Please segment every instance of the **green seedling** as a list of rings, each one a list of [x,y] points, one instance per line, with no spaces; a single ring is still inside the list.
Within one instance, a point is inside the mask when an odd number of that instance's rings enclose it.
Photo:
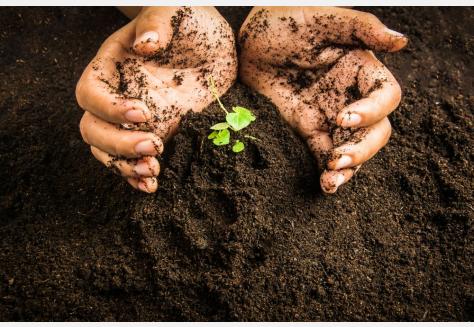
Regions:
[[[231,131],[238,134],[241,131],[250,125],[250,124],[257,119],[249,109],[239,106],[232,107],[232,111],[229,112],[221,102],[212,76],[210,76],[209,79],[210,91],[218,103],[220,107],[226,114],[226,121],[218,123],[209,128],[213,131],[208,135],[208,139],[212,140],[214,145],[219,146],[228,145],[231,141]],[[236,139],[232,147],[232,151],[236,153],[243,151],[245,149],[245,145],[240,139]],[[256,140],[256,138],[245,133],[242,137]]]

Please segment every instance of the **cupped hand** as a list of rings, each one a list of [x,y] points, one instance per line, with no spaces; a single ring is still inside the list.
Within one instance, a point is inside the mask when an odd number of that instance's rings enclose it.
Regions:
[[[223,93],[234,83],[237,73],[237,65],[234,38],[231,28],[214,7],[196,8],[150,7],[142,10],[135,19],[112,35],[103,43],[96,56],[86,68],[77,85],[76,96],[79,104],[85,111],[79,127],[84,141],[90,145],[93,155],[101,162],[124,176],[133,187],[145,192],[154,192],[157,188],[157,178],[160,168],[157,157],[163,150],[163,144],[176,130],[182,115],[191,110],[199,112],[214,100],[207,86],[208,77],[212,75],[219,93]]]
[[[333,194],[340,185],[348,181],[362,164],[378,152],[387,142],[391,133],[391,128],[387,115],[398,106],[401,96],[400,86],[390,72],[374,55],[371,50],[396,52],[406,45],[407,38],[385,26],[373,15],[349,9],[324,7],[279,7],[257,8],[252,9],[240,31],[241,59],[240,77],[247,84],[272,100],[279,110],[283,118],[304,137],[323,170],[320,180],[322,191]]]

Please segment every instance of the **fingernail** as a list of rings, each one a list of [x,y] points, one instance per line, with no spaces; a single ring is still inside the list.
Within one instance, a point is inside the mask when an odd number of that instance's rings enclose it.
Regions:
[[[146,176],[150,176],[152,175],[152,171],[147,162],[139,161],[135,166],[133,170],[137,175]]]
[[[336,189],[337,188],[345,182],[345,179],[344,175],[340,174],[338,174],[336,178],[335,185]]]
[[[341,124],[342,127],[352,127],[356,126],[360,124],[362,119],[360,115],[358,114],[352,113],[348,113],[343,116],[343,118]]]
[[[130,121],[133,122],[137,123],[146,122],[151,119],[151,113],[146,104],[138,100],[125,100],[123,104],[123,105],[127,110],[124,115],[125,118]]]
[[[149,155],[154,156],[158,154],[156,147],[153,141],[151,140],[144,140],[146,141],[142,141],[137,144],[136,143],[135,149],[136,153],[142,155]]]
[[[142,191],[147,193],[151,193],[150,192],[147,187],[146,182],[140,181],[138,184],[138,188]]]
[[[402,37],[405,38],[405,35],[394,30],[387,28],[386,29],[387,33],[388,33],[396,37],[400,37],[398,38]]]
[[[149,31],[151,32],[146,32],[144,33],[139,37],[135,40],[134,45],[135,46],[146,43],[154,43],[158,42],[158,33],[153,31]]]
[[[147,122],[148,121],[147,112],[148,110],[130,110],[126,112],[124,116],[129,121],[137,123]]]
[[[352,163],[352,159],[350,156],[346,155],[342,155],[337,161],[336,165],[335,166],[335,170],[339,170],[340,169],[345,168],[351,164]]]

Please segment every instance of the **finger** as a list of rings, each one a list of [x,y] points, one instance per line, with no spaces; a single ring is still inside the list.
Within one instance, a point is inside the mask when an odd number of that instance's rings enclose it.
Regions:
[[[328,66],[333,64],[345,55],[345,51],[339,47],[333,46],[328,46],[320,51],[321,52],[316,55],[309,50],[307,49],[302,49],[298,51],[302,54],[299,56],[295,56],[295,58],[291,58],[290,62],[296,65],[301,68],[306,69],[316,69],[324,66]]]
[[[113,156],[91,145],[91,151],[95,158],[102,163],[107,167],[112,169],[118,172],[121,176],[128,177],[153,177],[159,175],[160,167],[158,161],[155,157],[145,156],[139,159],[119,159],[119,157]]]
[[[107,121],[115,123],[122,123],[133,122],[135,123],[146,122],[151,119],[152,115],[145,103],[137,99],[127,99],[119,89],[120,80],[117,74],[116,60],[113,58],[118,56],[124,51],[123,44],[117,41],[107,41],[100,50],[96,58],[91,62],[82,75],[76,87],[76,97],[80,107]]]
[[[91,76],[86,76],[84,80],[80,81],[76,89],[76,96],[79,106],[83,109],[90,112],[104,120],[114,123],[142,123],[151,120],[152,115],[146,104],[140,100],[136,99],[127,99],[122,95],[112,92],[106,83]]]
[[[371,50],[394,52],[400,50],[406,46],[408,42],[408,38],[402,34],[387,27],[375,16],[369,13],[361,13],[352,21],[353,31],[354,35],[364,42]]]
[[[346,39],[350,40],[352,44],[356,44],[360,40],[368,47],[373,50],[394,52],[399,50],[406,46],[408,38],[402,34],[387,27],[374,15],[369,13],[348,9],[344,9],[340,8],[342,20],[347,20],[347,28],[338,29],[340,33],[345,33]]]
[[[401,99],[401,89],[397,81],[386,67],[374,58],[370,60],[361,69],[358,76],[358,86],[364,98],[355,102],[350,104],[339,112],[336,120],[337,124],[343,127],[363,127],[372,125],[385,117],[395,110],[399,104]]]
[[[133,188],[138,189],[138,184],[140,181],[140,179],[138,178],[133,178],[131,177],[126,179],[127,181]]]
[[[153,193],[157,190],[158,186],[158,183],[156,178],[152,177],[148,177],[146,178],[128,178],[127,181],[134,188],[146,193]]]
[[[76,87],[76,97],[80,107],[107,121],[115,123],[140,122],[146,122],[151,118],[151,114],[147,107],[142,101],[135,99],[126,99],[119,89],[120,83],[120,79],[117,73],[116,63],[118,59],[128,55],[131,40],[130,36],[135,28],[135,24],[131,23],[125,26],[110,36],[101,46],[96,56],[83,73]]]
[[[114,155],[124,156],[128,158],[135,158],[143,156],[155,156],[161,154],[163,150],[163,144],[161,139],[155,134],[146,132],[123,130],[114,125],[104,121],[88,112],[83,115],[80,124],[80,128],[82,136],[85,142],[100,149],[105,152]]]
[[[313,133],[308,137],[307,142],[310,150],[317,159],[318,160],[318,164],[320,171],[324,170],[326,168],[328,159],[329,157],[330,151],[333,147],[333,142],[329,132],[319,131],[313,131]]]
[[[323,8],[311,8],[313,15],[313,22],[319,26],[330,25],[333,31],[328,31],[325,35],[325,40],[340,44],[355,44],[362,43],[371,49],[379,51],[388,51],[390,52],[397,51],[405,47],[408,41],[407,37],[400,33],[390,29],[383,24],[377,17],[372,14],[349,9],[339,8],[321,7]]]
[[[360,165],[355,167],[338,170],[326,170],[321,174],[320,179],[320,185],[322,190],[326,193],[330,194],[335,193],[340,186],[346,183],[353,177],[360,167]]]
[[[319,169],[323,171],[320,177],[320,181],[321,189],[326,193],[335,193],[339,186],[349,181],[355,173],[360,167],[360,165],[353,168],[342,169],[338,171],[325,169],[327,167],[327,163],[333,144],[330,134],[327,132],[319,131],[315,131],[307,140],[309,148],[318,160]]]
[[[341,57],[319,80],[301,91],[302,98],[312,99],[312,104],[318,107],[320,112],[325,115],[330,123],[335,123],[339,112],[346,106],[348,102],[359,97],[358,93],[359,89],[357,85],[358,81],[358,77],[363,66],[367,56],[363,50],[354,50]],[[354,87],[357,89],[355,93]]]
[[[353,167],[363,163],[368,160],[373,156],[387,143],[391,133],[391,127],[388,118],[385,118],[377,123],[369,127],[361,129],[354,133],[349,141],[331,151],[331,159],[328,163],[328,168],[332,170],[336,170]]]
[[[400,101],[401,94],[400,87],[396,84],[389,82],[383,82],[378,90],[371,92],[367,98],[364,98],[349,105],[340,112],[337,117],[337,124],[343,127],[363,127],[372,125],[387,116],[394,110],[396,109]]]
[[[167,47],[171,40],[173,31],[171,25],[173,15],[177,14],[176,11],[169,8],[162,8],[150,7],[144,9],[136,19],[136,29],[135,33],[136,37],[133,46],[136,53],[143,55],[151,55],[162,49]]]

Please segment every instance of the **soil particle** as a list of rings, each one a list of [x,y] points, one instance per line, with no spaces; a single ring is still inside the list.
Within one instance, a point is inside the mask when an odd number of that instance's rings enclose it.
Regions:
[[[289,24],[291,31],[295,33],[298,32],[299,28],[294,18],[293,17],[289,17]]]
[[[240,45],[244,45],[246,41],[250,36],[254,39],[260,34],[264,33],[267,30],[268,26],[268,21],[266,18],[268,15],[268,10],[264,9],[261,9],[258,11],[250,18],[248,31],[251,31],[251,36],[246,30],[240,37]]]
[[[177,86],[182,85],[183,79],[184,74],[182,73],[175,73],[173,77],[173,81],[175,82]]]
[[[348,105],[361,99],[362,98],[362,94],[360,92],[359,87],[357,83],[355,83],[347,88],[345,92],[346,102],[345,100],[345,105]]]

